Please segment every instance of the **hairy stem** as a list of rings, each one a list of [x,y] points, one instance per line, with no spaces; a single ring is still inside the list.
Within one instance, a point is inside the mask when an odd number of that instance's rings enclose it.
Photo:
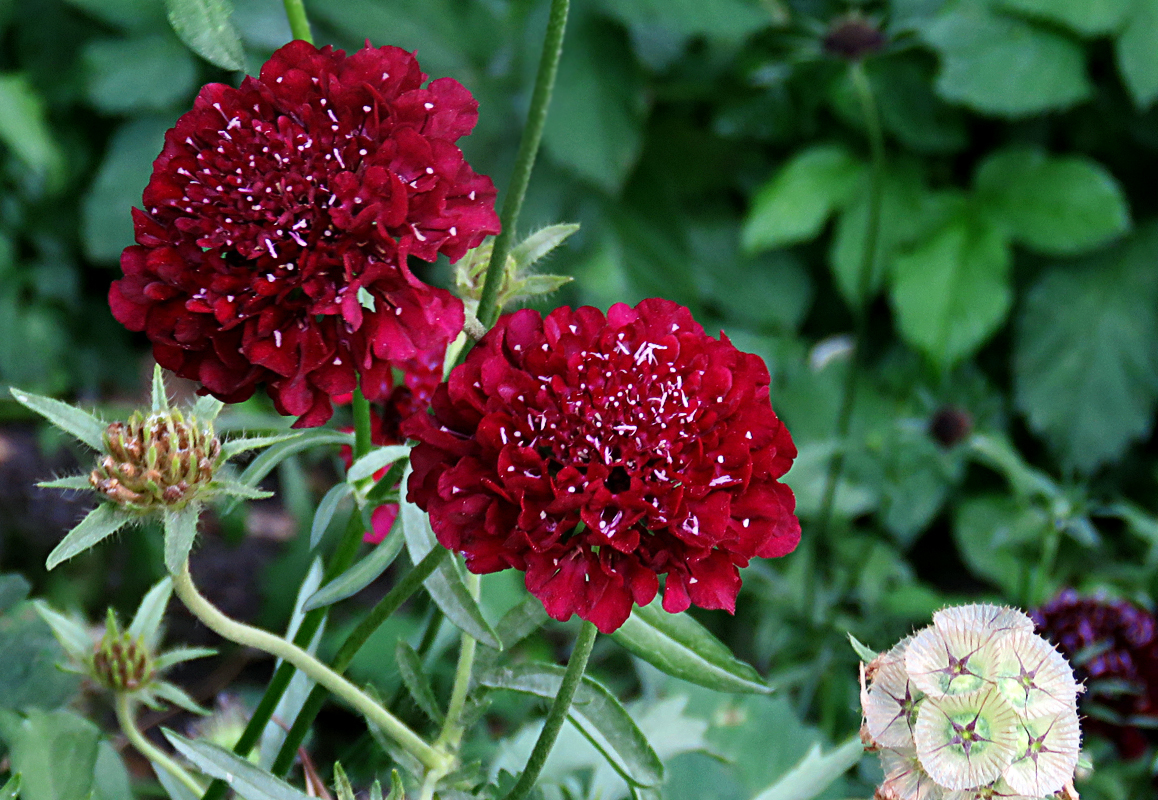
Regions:
[[[222,613],[197,591],[186,563],[174,579],[174,591],[193,615],[221,637],[242,645],[257,648],[292,664],[364,716],[429,769],[444,768],[448,757],[431,746],[404,724],[357,687],[304,650],[290,642],[266,631],[235,621]]]
[[[526,766],[515,786],[507,796],[506,800],[524,800],[534,787],[567,716],[574,696],[580,684],[598,632],[593,623],[585,621],[580,630],[558,693],[552,703],[542,730],[529,758]]]
[[[495,240],[485,279],[477,313],[479,321],[486,329],[493,326],[501,310],[497,306],[498,293],[502,282],[506,261],[512,247],[518,219],[542,137],[561,53],[569,8],[569,0],[552,0],[546,34],[528,114],[516,158],[515,166],[506,193],[501,213],[501,232]]]
[[[303,40],[313,45],[312,34],[304,6],[303,0],[284,0],[284,5],[293,38]]]
[[[117,692],[115,703],[116,716],[121,730],[134,748],[144,756],[156,767],[163,769],[191,791],[195,796],[199,796],[205,791],[205,787],[169,756],[150,742],[137,728],[135,723],[134,704],[127,693]]]

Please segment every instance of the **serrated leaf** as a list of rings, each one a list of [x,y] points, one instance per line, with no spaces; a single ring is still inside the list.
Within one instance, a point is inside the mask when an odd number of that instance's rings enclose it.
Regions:
[[[304,608],[307,612],[330,605],[353,596],[374,581],[393,563],[405,543],[404,536],[395,532],[377,545],[361,560],[311,595],[305,602]]]
[[[822,753],[820,744],[814,744],[802,760],[774,784],[758,794],[754,800],[811,800],[819,795],[838,778],[860,761],[865,748],[859,736],[854,736],[828,753]]]
[[[45,489],[89,490],[93,488],[88,475],[79,475],[60,478],[49,481],[40,482],[36,484],[37,487]]]
[[[1017,327],[1013,362],[1015,402],[1034,431],[1045,438],[1066,466],[1088,472],[1119,457],[1131,442],[1149,436],[1158,392],[1158,284],[1153,264],[1158,263],[1158,228],[1151,227],[1124,244],[1080,263],[1048,269],[1029,291]]]
[[[67,655],[79,663],[84,663],[92,655],[94,642],[82,625],[74,620],[61,614],[53,609],[43,601],[38,599],[33,601],[35,609],[39,615],[51,629],[54,635]]]
[[[70,434],[94,450],[102,451],[104,447],[103,435],[108,425],[96,417],[80,409],[51,398],[25,392],[13,387],[9,389],[12,395],[21,405],[42,416],[55,426]]]
[[[445,717],[438,704],[429,680],[424,671],[421,659],[413,648],[404,640],[400,639],[396,645],[395,651],[396,663],[403,683],[423,713],[436,724],[442,725]]]
[[[46,562],[46,568],[51,570],[64,561],[94,546],[129,523],[134,517],[109,503],[100,503],[75,527],[67,535],[51,552]]]
[[[1153,47],[1158,38],[1158,0],[1136,0],[1125,25],[1115,43],[1115,56],[1119,71],[1137,108],[1143,110],[1151,106],[1158,95],[1158,48]]]
[[[1003,323],[1011,307],[1012,295],[1008,274],[1011,258],[1008,245],[997,229],[985,219],[961,212],[927,240],[893,262],[890,299],[897,316],[901,336],[943,369],[948,369],[977,350]]]
[[[354,482],[371,477],[374,473],[388,465],[409,457],[410,449],[407,445],[392,445],[375,448],[352,464],[346,475],[347,481]]]
[[[850,631],[847,636],[852,647],[861,661],[867,664],[871,662],[877,658],[879,654],[858,640]]]
[[[516,271],[523,271],[535,264],[580,229],[580,224],[574,223],[549,225],[529,236],[511,250],[510,257],[514,263]]]
[[[742,235],[744,249],[750,253],[781,247],[815,238],[833,212],[844,205],[851,197],[864,173],[865,166],[845,148],[839,145],[816,145],[797,154],[757,192],[744,224]]]
[[[245,437],[227,440],[222,445],[221,450],[223,459],[228,460],[244,452],[267,447],[284,442],[293,440],[303,435],[304,431],[294,431],[285,433],[265,436]]]
[[[614,756],[614,765],[629,781],[639,786],[659,786],[663,780],[663,765],[643,734],[624,708],[609,691],[586,675],[577,690],[571,708],[571,718],[584,729],[584,733],[602,744],[601,750]],[[527,663],[496,670],[480,678],[480,683],[485,686],[532,694],[545,699],[552,699],[558,694],[565,671],[562,667],[538,663]]]
[[[232,7],[228,0],[165,0],[169,21],[177,35],[188,47],[211,63],[224,69],[239,71],[245,69],[245,57],[239,34],[231,21]]]
[[[319,503],[312,522],[310,536],[310,549],[316,548],[329,526],[340,503],[347,497],[353,493],[353,488],[348,482],[342,482],[334,485],[323,497]]]
[[[159,643],[160,626],[163,616],[172,593],[172,579],[167,576],[149,590],[140,603],[127,631],[128,635],[135,638],[142,637],[149,649],[154,649]]]
[[[170,574],[179,574],[187,560],[197,534],[201,508],[198,504],[193,503],[178,511],[166,510],[163,515],[164,541],[164,561]]]
[[[1138,5],[1131,0],[999,0],[997,7],[1002,10],[1013,12],[1063,25],[1080,34],[1090,36],[1112,32],[1120,26],[1131,6]]]
[[[226,781],[232,790],[246,800],[307,800],[308,796],[229,751],[204,741],[193,741],[164,728],[163,733],[176,750],[202,772],[211,777]]]
[[[614,640],[629,651],[669,675],[718,691],[769,694],[772,690],[752,666],[735,658],[728,648],[688,614],[669,614],[656,602],[647,606],[634,608],[627,621],[611,635]]]
[[[1050,157],[1040,150],[1014,148],[996,152],[987,157],[977,171],[976,190],[996,223],[1007,228],[1016,241],[1046,255],[1076,255],[1099,248],[1127,232],[1131,225],[1129,209],[1122,189],[1111,173],[1099,163],[1082,156]]]

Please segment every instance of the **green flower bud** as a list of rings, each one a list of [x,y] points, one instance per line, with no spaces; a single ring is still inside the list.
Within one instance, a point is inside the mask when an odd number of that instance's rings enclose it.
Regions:
[[[91,675],[103,686],[115,692],[131,692],[143,687],[153,678],[154,672],[153,660],[142,636],[136,636],[120,630],[114,615],[110,608],[107,620],[106,632],[96,646],[91,660]]]

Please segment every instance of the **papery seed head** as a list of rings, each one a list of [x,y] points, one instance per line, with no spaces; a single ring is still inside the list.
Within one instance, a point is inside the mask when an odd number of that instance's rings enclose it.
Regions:
[[[1073,778],[1080,752],[1080,728],[1076,710],[1067,709],[1058,714],[1022,721],[1018,728],[1016,757],[1003,774],[1005,780],[1015,791],[1037,798],[1062,790]]]
[[[948,696],[938,699],[927,697],[921,705],[914,731],[917,755],[924,769],[940,785],[948,789],[960,790],[978,787],[995,781],[1013,760],[1017,752],[1019,721],[1015,711],[1005,698],[993,687],[969,694]]]
[[[1075,707],[1078,688],[1073,672],[1065,658],[1050,644],[1035,634],[1019,631],[1002,638],[999,645],[1001,651],[996,682],[998,687],[1022,717],[1031,718],[1060,713]]]
[[[905,665],[909,678],[921,691],[935,697],[976,692],[991,684],[996,675],[999,651],[995,648],[991,632],[949,625],[946,629],[930,626],[917,633],[906,650]]]
[[[911,748],[898,749],[886,748],[880,751],[884,779],[875,796],[879,800],[944,800],[944,789],[936,784],[921,765],[915,750]]]

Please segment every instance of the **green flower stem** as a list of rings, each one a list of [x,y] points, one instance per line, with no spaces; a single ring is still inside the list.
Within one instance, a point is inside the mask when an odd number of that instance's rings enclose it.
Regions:
[[[528,114],[516,158],[515,166],[506,193],[501,213],[501,231],[495,241],[488,265],[477,312],[478,321],[487,329],[493,326],[500,312],[497,301],[508,255],[512,247],[518,219],[542,137],[562,49],[569,7],[569,0],[552,0],[546,34]]]
[[[449,757],[435,749],[361,690],[304,650],[288,641],[266,631],[235,621],[223,614],[199,593],[193,582],[186,562],[182,569],[174,578],[174,590],[191,613],[212,630],[224,638],[242,645],[257,648],[292,664],[366,717],[429,769],[439,769],[444,767]]]
[[[380,625],[420,588],[425,581],[449,555],[449,550],[437,546],[390,590],[347,637],[334,659],[330,669],[341,675],[348,667],[356,654]],[[320,684],[313,687],[292,725],[271,769],[275,775],[284,775],[291,767],[297,750],[321,708],[329,692]]]
[[[115,707],[116,715],[120,728],[133,747],[157,767],[162,768],[191,791],[195,796],[199,796],[205,791],[205,787],[169,756],[150,742],[136,727],[133,701],[127,693],[119,692],[116,694]]]
[[[464,732],[461,722],[461,717],[470,684],[477,643],[474,638],[463,632],[461,636],[461,648],[451,695],[444,724],[435,745],[457,750]],[[481,579],[480,575],[468,573],[465,584],[476,603],[480,599]]]
[[[505,800],[524,800],[534,787],[570,709],[571,704],[582,678],[598,632],[593,623],[585,621],[582,626],[567,666],[559,691],[552,703],[542,730],[529,758],[526,766],[515,786],[507,796]]]
[[[354,461],[369,453],[372,448],[371,433],[370,405],[359,385],[353,392],[352,407],[355,426],[355,442],[353,452]]]
[[[284,0],[284,6],[293,37],[313,44],[312,34],[304,6],[303,0]]]

